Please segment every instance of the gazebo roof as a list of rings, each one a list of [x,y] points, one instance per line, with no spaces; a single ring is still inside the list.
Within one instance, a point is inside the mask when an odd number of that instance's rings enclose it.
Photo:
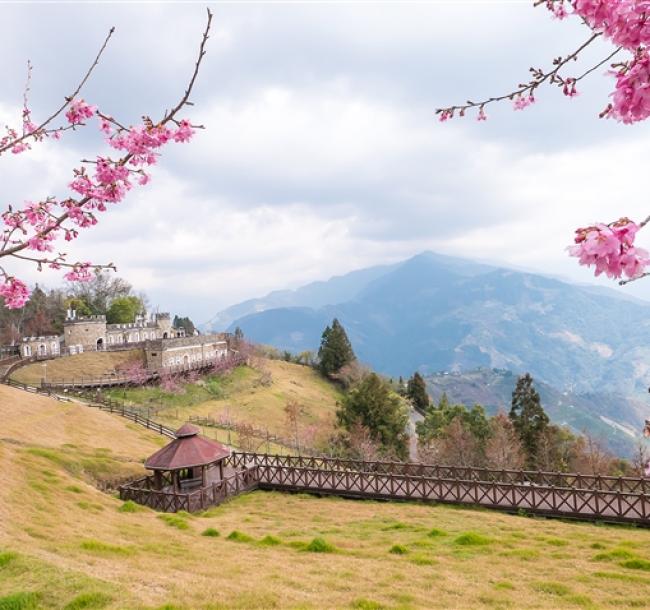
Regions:
[[[218,442],[201,436],[199,428],[190,424],[185,424],[175,432],[176,438],[148,458],[145,462],[144,467],[151,470],[162,470],[169,471],[209,464],[223,460],[230,455],[230,450]]]

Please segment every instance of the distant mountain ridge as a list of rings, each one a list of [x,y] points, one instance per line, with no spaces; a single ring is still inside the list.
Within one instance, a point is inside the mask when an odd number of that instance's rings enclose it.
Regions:
[[[620,397],[624,414],[609,413],[617,423],[638,425],[640,415],[625,400],[646,401],[650,375],[650,304],[606,289],[579,286],[545,276],[426,252],[398,264],[368,268],[292,291],[283,291],[229,308],[215,317],[233,328],[239,325],[251,340],[295,352],[317,349],[323,328],[336,316],[344,324],[359,359],[388,376],[409,376],[415,369],[425,374],[469,371],[479,368],[508,370],[516,374],[529,370],[535,379],[562,393]]]

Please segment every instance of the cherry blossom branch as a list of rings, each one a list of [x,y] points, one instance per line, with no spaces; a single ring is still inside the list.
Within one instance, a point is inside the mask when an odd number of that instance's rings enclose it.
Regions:
[[[587,40],[574,51],[565,57],[560,56],[553,61],[554,68],[546,72],[538,68],[529,68],[533,76],[529,83],[519,85],[519,88],[506,94],[494,97],[490,97],[479,102],[468,101],[464,104],[435,109],[435,113],[440,116],[441,122],[454,117],[457,111],[462,118],[467,110],[474,108],[479,108],[479,120],[485,119],[484,108],[490,104],[507,100],[527,100],[515,108],[522,108],[534,101],[534,93],[537,88],[547,81],[551,84],[557,84],[564,88],[565,95],[571,96],[575,94],[575,84],[579,79],[561,77],[558,72],[569,62],[577,59],[582,51],[600,37],[601,33],[595,32]],[[582,79],[611,58],[613,54],[595,66],[580,77]],[[523,96],[528,95],[528,100]]]
[[[85,120],[97,115],[100,120],[100,129],[111,147],[124,152],[117,161],[105,156],[98,156],[95,160],[83,159],[81,167],[74,170],[74,179],[68,186],[81,197],[69,197],[59,201],[53,196],[37,203],[27,202],[23,209],[15,210],[10,206],[1,216],[6,228],[1,237],[0,258],[11,257],[36,264],[39,271],[46,265],[53,269],[67,268],[71,269],[64,277],[71,281],[88,281],[92,279],[91,270],[115,269],[114,264],[101,265],[88,262],[67,263],[63,252],[54,257],[46,255],[30,255],[22,252],[27,249],[45,252],[53,251],[53,243],[64,230],[67,242],[78,237],[78,228],[86,228],[97,223],[96,212],[105,212],[109,203],[119,203],[133,186],[131,178],[138,175],[137,182],[144,186],[150,179],[144,168],[155,164],[159,155],[158,149],[170,142],[189,142],[197,128],[203,128],[177,116],[184,107],[193,105],[190,99],[204,56],[212,21],[212,12],[208,9],[206,26],[202,36],[198,55],[188,85],[178,103],[163,115],[161,120],[155,123],[146,115],[141,125],[128,127],[80,99],[67,100],[65,115],[72,128],[86,125]],[[5,282],[0,284],[0,294],[7,308],[20,308],[30,295],[27,286],[21,281],[3,271]],[[37,129],[28,118],[30,134],[34,134]],[[88,165],[94,166],[93,176],[87,170]],[[54,213],[55,207],[64,208],[61,212]],[[13,152],[23,152],[17,149],[14,145]],[[20,232],[21,237],[13,237]]]
[[[111,27],[97,55],[79,84],[71,95],[65,97],[65,102],[54,112],[32,131],[21,136],[7,141],[4,140],[0,141],[0,155],[31,137],[35,139],[44,136],[48,131],[44,129],[67,108],[80,92],[92,74],[107,46],[116,28]],[[27,111],[27,94],[31,77],[31,63],[28,63],[28,82],[24,98],[25,104],[23,112]],[[58,132],[73,128],[75,126],[65,126],[48,132],[54,131]]]

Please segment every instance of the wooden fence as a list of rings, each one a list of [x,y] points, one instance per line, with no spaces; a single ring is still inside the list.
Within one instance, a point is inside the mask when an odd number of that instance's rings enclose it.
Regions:
[[[548,516],[635,524],[650,527],[650,480],[643,477],[619,477],[536,471],[493,470],[480,468],[398,462],[373,462],[322,457],[286,456],[241,452],[233,452],[228,460],[229,465],[237,471],[235,478],[230,477],[208,488],[185,494],[151,490],[150,476],[120,487],[120,496],[168,512],[180,510],[195,511],[219,502],[243,489],[261,489],[390,500],[413,500],[482,506],[509,512],[524,512]],[[93,403],[88,405],[120,415],[160,434],[175,439],[174,431],[122,405]],[[12,386],[31,391],[43,393],[42,389],[11,382]]]
[[[148,476],[119,487],[120,499],[125,501],[130,500],[162,512],[176,512],[180,511],[195,512],[220,504],[228,498],[256,488],[258,484],[258,468],[254,466],[241,468],[231,475],[206,487],[187,493],[154,489],[154,476]],[[167,487],[171,486],[171,481],[167,480]]]
[[[320,458],[273,456],[258,454],[234,453],[231,458],[234,465],[258,466],[259,488],[266,489],[312,493],[348,497],[393,500],[413,500],[475,505],[511,512],[525,512],[550,516],[637,524],[650,527],[650,498],[642,491],[648,483],[645,479],[621,478],[618,484],[629,489],[635,487],[638,491],[621,491],[617,489],[599,489],[594,486],[605,481],[613,486],[611,479],[619,481],[617,477],[589,477],[559,473],[534,473],[522,471],[525,478],[514,481],[493,479],[498,473],[506,472],[506,479],[516,471],[492,471],[477,468],[457,469],[452,467],[388,462],[366,462]],[[548,475],[552,475],[567,486],[546,483]],[[583,487],[569,486],[571,480],[579,480]],[[536,477],[544,483],[532,482]]]
[[[267,429],[262,429],[246,423],[241,422],[221,421],[210,417],[190,415],[188,421],[199,426],[234,431],[232,432],[247,434],[261,441],[260,446],[267,443],[267,451],[270,443],[278,444],[309,456],[323,455],[316,448],[310,447],[303,444],[296,444],[295,440],[272,433]]]

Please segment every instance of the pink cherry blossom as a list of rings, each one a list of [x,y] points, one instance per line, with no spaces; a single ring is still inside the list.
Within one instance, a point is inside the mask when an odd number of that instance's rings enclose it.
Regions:
[[[477,121],[483,121],[487,120],[487,115],[486,115],[483,107],[482,106],[479,110],[477,117]]]
[[[94,275],[91,271],[92,264],[89,261],[84,263],[80,263],[74,266],[72,270],[64,274],[64,278],[69,281],[76,282],[88,282],[93,279]]]
[[[0,295],[4,300],[4,306],[9,309],[18,309],[22,308],[29,298],[30,291],[24,283],[18,279],[13,277],[6,277],[4,283],[0,284]]]
[[[627,218],[622,218],[609,225],[599,224],[576,230],[575,245],[568,248],[570,255],[578,258],[580,265],[595,266],[595,276],[605,273],[609,278],[619,278],[624,275],[630,278],[639,277],[650,263],[650,256],[647,251],[634,246],[635,238],[640,226]]]
[[[524,96],[520,95],[514,99],[513,106],[514,110],[522,110],[531,105],[535,103],[535,99],[533,95]]]
[[[68,111],[65,113],[69,123],[73,125],[81,124],[85,119],[90,118],[94,115],[97,109],[96,106],[89,105],[82,99],[76,99],[71,102]]]

